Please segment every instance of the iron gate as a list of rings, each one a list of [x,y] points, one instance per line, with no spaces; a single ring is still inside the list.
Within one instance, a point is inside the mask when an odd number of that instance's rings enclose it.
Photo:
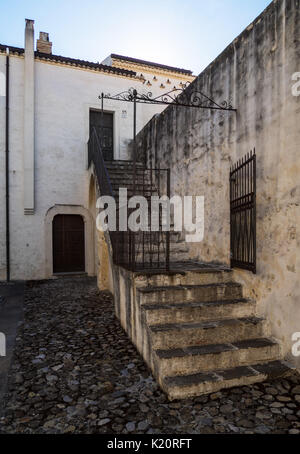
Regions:
[[[243,158],[236,163],[230,170],[230,232],[231,254],[231,267],[236,267],[246,269],[256,273],[256,155],[254,149]]]

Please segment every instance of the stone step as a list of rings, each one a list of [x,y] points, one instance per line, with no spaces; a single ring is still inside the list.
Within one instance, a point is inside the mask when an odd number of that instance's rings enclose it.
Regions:
[[[127,183],[133,182],[134,172],[130,169],[118,170],[110,169],[106,169],[109,175],[111,182],[116,182],[114,183],[123,182],[129,182]],[[136,181],[138,181],[148,183],[154,185],[155,181],[153,177],[151,181],[151,179],[148,175],[143,172],[138,171],[135,173],[136,177]]]
[[[122,187],[123,185],[127,186],[129,184],[133,184],[133,173],[127,172],[126,171],[126,175],[119,173],[111,171],[108,171],[110,180],[112,184]],[[140,174],[136,175],[136,183],[143,184],[144,182],[145,186],[147,183],[150,187],[151,185],[151,180],[147,178],[143,177],[144,176]],[[152,185],[154,188],[155,183],[152,179]]]
[[[123,186],[124,184],[126,188],[130,188],[133,187],[133,176],[131,176],[125,179],[117,179],[117,177],[116,176],[111,178],[111,173],[110,175],[110,179],[112,186],[121,187],[125,187]],[[155,189],[155,187],[157,191],[156,184],[152,184],[152,186],[150,181],[144,181],[141,179],[137,179],[135,185],[137,187],[145,187]]]
[[[145,266],[139,267],[136,269],[142,269],[142,270],[154,268],[156,269],[160,268],[161,269],[165,269],[165,267],[163,266],[150,266],[146,266],[150,263],[150,257],[146,255],[145,256],[145,260],[143,260],[143,258],[141,254],[139,254],[136,258],[136,263],[140,264],[141,265],[144,263]],[[185,252],[181,252],[171,251],[170,254],[170,260],[172,260],[178,258],[179,260],[183,260],[188,258],[188,254]],[[160,261],[161,263],[166,261],[166,257],[165,253],[161,254],[160,255]],[[152,261],[153,263],[158,262],[158,255],[152,255]]]
[[[228,282],[226,283],[222,283],[198,285],[170,286],[139,288],[140,297],[141,303],[159,303],[188,301],[211,301],[241,298],[242,296],[242,287],[240,284],[233,282]]]
[[[107,170],[119,172],[123,170],[124,169],[133,172],[133,164],[129,162],[129,163],[124,162],[115,164],[107,163],[106,161],[105,165]],[[136,165],[136,172],[139,173],[145,173],[145,167],[142,165]]]
[[[290,373],[289,365],[283,361],[273,361],[247,366],[239,366],[234,368],[222,370],[218,369],[210,372],[193,374],[180,376],[168,376],[160,380],[161,388],[167,393],[170,400],[188,398],[204,394],[213,393],[223,389],[239,386],[243,386],[252,384],[275,378],[282,377]]]
[[[166,246],[164,242],[161,242],[159,249],[157,245],[152,245],[152,249],[150,251],[149,245],[145,244],[145,254],[148,256],[156,256],[158,253],[158,249],[160,253],[165,253]],[[189,251],[186,247],[185,243],[179,243],[176,241],[172,241],[171,237],[170,239],[170,252],[174,251],[175,252],[183,252],[185,253]],[[138,246],[136,246],[136,254],[138,255],[142,255],[143,253],[142,249],[142,245]]]
[[[116,168],[111,167],[106,169],[111,175],[117,175],[121,178],[127,178],[130,174],[130,176],[134,175],[133,167],[121,167],[123,168],[115,167]],[[154,179],[155,174],[153,172],[152,175],[148,172],[143,169],[137,167],[135,173],[136,177],[141,177],[145,179],[148,179],[153,181]]]
[[[188,262],[185,263],[177,270],[173,268],[171,263],[170,267],[171,271],[167,273],[163,273],[158,271],[152,272],[144,272],[136,273],[135,282],[138,287],[158,287],[179,286],[203,284],[207,284],[226,283],[232,281],[232,270],[227,268],[221,269],[217,267],[204,267],[189,271],[185,271],[192,265]]]
[[[105,164],[106,168],[116,168],[129,167],[133,167],[133,161],[131,160],[114,160],[112,161],[105,161]],[[144,168],[144,164],[140,162],[136,162],[136,167],[139,168],[143,169]]]
[[[129,170],[128,172],[124,173],[124,171],[116,171],[112,169],[107,169],[108,172],[110,177],[111,181],[122,181],[120,182],[127,181],[132,182],[133,178],[133,171]],[[151,180],[149,176],[143,172],[138,171],[136,174],[136,181],[138,180],[142,182],[144,181],[147,182],[151,183]]]
[[[158,192],[156,187],[154,186],[149,185],[145,185],[144,186],[142,182],[137,182],[135,186],[135,190],[133,192],[133,186],[132,181],[130,182],[115,182],[111,181],[111,185],[114,191],[116,197],[119,197],[119,189],[127,189],[127,197],[131,196],[133,193],[139,195],[144,195],[145,197],[153,195],[157,195]]]
[[[138,263],[142,263],[144,262],[145,264],[155,262],[164,262],[166,259],[166,255],[165,251],[160,251],[160,253],[150,254],[145,253],[143,257],[143,253],[139,253],[135,254],[135,261]],[[175,257],[180,256],[181,258],[185,258],[187,257],[187,253],[182,251],[170,250],[170,258],[172,259]]]
[[[171,349],[194,346],[224,343],[231,343],[243,340],[269,336],[267,321],[262,318],[256,317],[245,317],[247,318],[219,319],[201,322],[156,325],[148,326],[152,347],[154,350],[161,349]]]
[[[163,263],[167,262],[166,261],[166,256],[165,251],[158,256],[158,254],[154,255],[154,253],[152,256],[145,254],[144,259],[141,253],[136,256],[136,263],[140,264],[140,265],[144,264],[144,266],[136,268],[137,269],[147,269],[156,268],[165,269],[165,267],[163,266],[154,266],[154,264],[158,262]],[[181,259],[187,258],[187,253],[183,252],[170,251],[170,259],[172,259],[178,257]],[[152,263],[151,267],[147,265],[151,265],[149,263]],[[152,261],[150,261],[150,258],[152,258]]]
[[[226,369],[279,359],[280,347],[278,343],[272,339],[262,338],[257,339],[248,339],[231,343],[218,344],[201,346],[193,346],[179,349],[159,350],[155,351],[160,376],[181,375],[201,373],[218,369]]]
[[[151,231],[151,233],[149,229],[149,231],[139,232],[136,233],[142,237],[142,233],[143,234],[145,239],[147,238],[150,241],[151,238],[151,242],[158,241],[158,239],[159,235],[164,234],[164,236],[167,232],[163,230],[156,231],[154,230]],[[178,242],[178,243],[182,243],[184,242],[180,237],[181,232],[170,230],[169,232],[170,234],[170,238],[172,238]]]
[[[115,168],[109,167],[111,168],[106,168],[107,171],[111,177],[113,177],[123,179],[128,179],[129,177],[133,179],[133,175],[135,174],[135,176],[145,181],[148,180],[149,182],[157,180],[156,175],[153,171],[152,175],[147,171],[142,170],[144,169],[137,168],[135,172],[135,173],[134,172],[132,167],[120,167],[122,168],[116,167]]]
[[[144,189],[142,192],[141,188],[137,187],[136,187],[134,192],[132,188],[128,188],[128,186],[125,187],[129,190],[127,190],[127,196],[128,200],[131,196],[137,195],[145,197],[148,202],[149,206],[149,210],[151,207],[151,198],[153,195],[157,195],[157,191],[155,188],[151,190],[152,189]],[[112,186],[114,197],[115,198],[117,203],[118,203],[119,197],[119,187],[122,187],[120,186]]]
[[[137,184],[136,185],[134,190],[132,184],[120,185],[113,185],[112,183],[112,188],[114,192],[116,200],[117,199],[119,198],[119,188],[126,188],[127,190],[127,196],[128,198],[132,196],[133,195],[143,195],[148,201],[148,197],[149,197],[149,201],[151,201],[151,195],[157,195],[158,190],[154,187],[147,186],[143,187],[143,185]],[[150,205],[149,208],[150,210]]]
[[[208,321],[214,319],[219,319],[248,317],[255,316],[256,302],[250,299],[240,298],[240,299],[199,302],[188,302],[157,304],[143,304],[142,309],[145,314],[145,319],[148,325],[150,326],[162,324],[183,323],[191,323],[197,321]]]
[[[129,196],[129,193],[133,193],[133,183],[131,178],[131,181],[115,181],[111,180],[111,185],[116,194],[116,196],[119,196],[119,189],[127,189],[127,196]],[[154,192],[157,196],[158,191],[156,187],[149,184],[145,184],[144,185],[142,181],[137,181],[135,185],[135,192],[139,192],[141,194],[154,194]]]
[[[144,241],[144,249],[147,254],[152,255],[157,254],[158,250],[165,251],[166,247],[165,236],[165,232],[162,232],[163,236],[161,238],[160,244],[158,244],[158,240],[152,238],[151,245],[150,249],[150,241],[145,234]],[[178,241],[177,237],[170,232],[170,251],[175,250],[179,252],[188,252],[188,249],[184,241]],[[142,253],[143,249],[143,239],[141,234],[140,234],[136,243],[136,253]],[[121,242],[124,244],[129,244],[129,235]]]

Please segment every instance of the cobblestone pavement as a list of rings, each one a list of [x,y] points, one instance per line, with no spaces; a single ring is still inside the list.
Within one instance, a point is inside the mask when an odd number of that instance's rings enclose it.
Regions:
[[[115,318],[110,295],[97,291],[95,279],[81,277],[28,283],[25,294],[25,318],[17,336],[14,362],[11,371],[4,415],[0,420],[0,433],[163,433],[167,434],[224,433],[300,433],[300,376],[293,371],[290,377],[266,383],[240,387],[210,395],[182,401],[168,402],[166,396],[161,392],[149,371]]]

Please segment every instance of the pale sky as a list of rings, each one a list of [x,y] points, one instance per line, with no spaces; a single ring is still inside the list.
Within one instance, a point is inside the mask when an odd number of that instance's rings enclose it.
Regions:
[[[112,53],[133,57],[192,70],[197,75],[250,23],[270,4],[270,0],[0,0],[0,43],[24,48],[24,30],[25,18],[33,19],[35,23],[35,39],[37,39],[40,31],[48,32],[53,43],[53,54],[99,62]]]

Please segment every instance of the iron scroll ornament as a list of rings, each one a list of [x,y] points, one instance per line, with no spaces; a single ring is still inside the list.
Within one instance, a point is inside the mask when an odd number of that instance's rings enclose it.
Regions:
[[[182,89],[176,88],[156,97],[150,92],[144,94],[138,93],[136,89],[131,88],[127,91],[122,92],[113,96],[109,94],[104,95],[103,92],[99,97],[99,99],[107,99],[128,102],[134,102],[148,104],[171,105],[186,107],[190,107],[217,110],[236,111],[238,110],[233,108],[230,102],[224,101],[219,104],[200,91],[193,91],[190,93],[184,89],[189,85],[185,84]]]

